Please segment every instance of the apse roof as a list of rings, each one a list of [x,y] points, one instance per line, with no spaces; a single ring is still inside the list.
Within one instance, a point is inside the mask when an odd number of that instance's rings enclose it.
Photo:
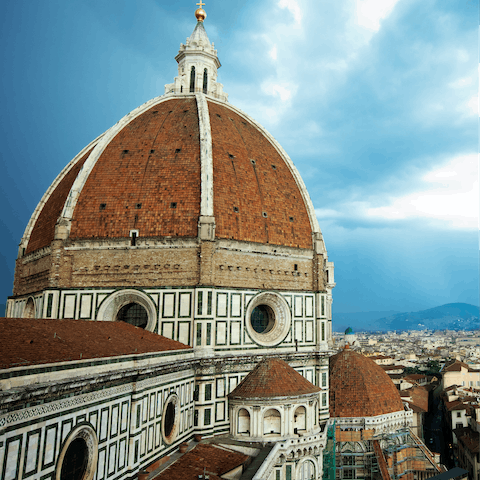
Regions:
[[[392,381],[382,368],[372,360],[347,348],[346,348],[330,358],[330,417],[369,417],[405,410],[399,393]]]
[[[195,447],[184,454],[177,460],[157,475],[153,477],[156,480],[168,479],[169,480],[197,480],[204,472],[210,476],[210,480],[220,480],[227,473],[247,462],[249,456],[239,452],[231,450],[223,446],[219,446],[201,443],[196,445]]]
[[[2,347],[0,351],[0,368],[4,369],[8,368],[106,357],[190,349],[191,347],[124,322],[42,319],[10,318],[0,318],[0,337],[2,341]]]
[[[301,395],[319,392],[321,389],[314,385],[297,372],[284,361],[277,358],[265,358],[258,364],[228,396],[230,398],[257,398],[280,397]]]

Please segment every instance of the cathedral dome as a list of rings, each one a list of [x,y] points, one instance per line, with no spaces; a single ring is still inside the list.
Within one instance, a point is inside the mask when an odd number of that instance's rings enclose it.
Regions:
[[[330,417],[370,417],[403,411],[404,407],[399,393],[392,381],[382,368],[369,358],[355,352],[348,347],[330,358]]]
[[[215,238],[219,238],[293,247],[312,248],[312,235],[318,228],[312,205],[300,176],[290,159],[274,139],[256,122],[228,103],[200,94],[178,95],[173,94],[155,98],[135,110],[85,148],[63,171],[48,190],[31,219],[22,243],[27,254],[50,245],[63,226],[63,240],[130,239],[133,230],[138,238],[173,237],[197,237],[200,217],[215,217]]]
[[[334,286],[333,263],[329,261],[313,205],[299,173],[283,148],[260,124],[232,105],[217,78],[220,61],[204,27],[205,13],[197,10],[195,29],[175,56],[179,71],[173,83],[165,85],[165,92],[135,109],[84,148],[61,172],[44,195],[30,219],[20,244],[16,266],[13,299],[9,303],[8,316],[77,318],[129,322],[190,345],[194,343],[205,349],[212,347],[214,336],[218,346],[228,350],[227,336],[237,345],[244,341],[264,347],[272,347],[290,339],[289,332],[296,319],[305,317],[304,339],[299,341],[312,346],[331,338],[331,291]],[[232,325],[209,323],[218,314],[221,318],[232,319]],[[313,321],[317,317],[323,322],[318,334]],[[235,288],[231,293],[213,289]],[[292,300],[292,291],[303,292]],[[203,320],[194,324],[194,314]]]

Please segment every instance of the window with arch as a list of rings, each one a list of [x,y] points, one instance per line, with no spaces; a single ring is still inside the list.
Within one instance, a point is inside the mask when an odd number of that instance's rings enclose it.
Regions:
[[[208,75],[206,67],[204,70],[203,79],[203,93],[206,94],[207,94],[208,86]]]
[[[123,321],[132,325],[145,329],[147,325],[148,321],[148,314],[145,308],[141,305],[133,302],[123,306],[119,311],[117,315],[117,321]]]
[[[196,73],[195,70],[195,66],[192,66],[191,69],[190,86],[190,92],[195,92],[195,77]]]
[[[307,460],[301,465],[300,470],[300,474],[299,479],[302,480],[308,480],[315,479],[316,477],[316,472],[315,465],[312,460]]]
[[[23,313],[23,318],[35,318],[35,303],[32,297],[29,297],[26,303]]]
[[[306,410],[304,406],[300,406],[295,410],[294,415],[294,432],[297,432],[301,430],[306,430],[307,425],[306,424]]]
[[[275,409],[270,409],[265,412],[263,420],[263,435],[276,434],[281,434],[281,416],[279,411]]]
[[[250,415],[248,411],[243,408],[239,410],[238,415],[238,419],[237,430],[239,434],[245,434],[249,435],[250,433]]]

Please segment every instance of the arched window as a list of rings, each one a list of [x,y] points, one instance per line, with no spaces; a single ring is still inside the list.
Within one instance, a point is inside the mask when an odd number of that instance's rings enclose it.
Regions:
[[[208,86],[208,75],[206,67],[204,70],[203,81],[203,93],[206,94],[207,94]]]
[[[88,460],[88,449],[86,441],[82,437],[78,437],[70,443],[65,454],[61,470],[61,480],[83,480],[87,468]]]
[[[191,69],[190,87],[190,92],[195,92],[195,74],[196,76],[195,70],[195,66],[192,66]]]
[[[306,411],[305,407],[301,406],[295,410],[294,415],[294,431],[296,432],[302,430],[306,430]]]
[[[281,434],[281,416],[279,411],[275,409],[270,409],[265,412],[264,416],[263,427],[263,431],[264,435],[273,434]]]
[[[23,312],[23,318],[35,318],[35,305],[34,301],[32,297],[29,297],[26,303],[26,305]]]
[[[245,409],[243,409],[243,408],[239,410],[238,415],[238,426],[237,426],[239,435],[240,434],[250,434],[250,416],[249,412]]]
[[[307,460],[301,465],[300,476],[300,480],[309,480],[314,479],[316,478],[316,474],[315,465],[311,460]]]
[[[148,315],[146,309],[142,306],[136,303],[130,303],[123,306],[119,311],[117,315],[117,321],[123,321],[132,325],[145,329],[147,325],[148,321]]]

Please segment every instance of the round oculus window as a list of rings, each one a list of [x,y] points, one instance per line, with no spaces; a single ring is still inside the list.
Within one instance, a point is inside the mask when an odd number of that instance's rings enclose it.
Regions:
[[[270,306],[261,304],[255,307],[252,311],[250,318],[251,323],[252,327],[257,333],[262,334],[269,332],[273,328],[275,324],[275,314]]]
[[[264,292],[259,294],[251,300],[246,310],[246,328],[249,335],[255,343],[264,346],[272,346],[276,345],[282,341],[288,333],[291,323],[291,317],[289,305],[281,295],[273,292]]]
[[[58,460],[54,480],[92,480],[95,474],[96,470],[98,454],[98,442],[96,434],[92,426],[86,423],[79,425],[71,431],[62,447]]]
[[[176,438],[178,429],[179,417],[179,397],[175,394],[171,394],[168,398],[164,406],[162,417],[162,432],[164,439],[167,444],[173,443]]]
[[[123,306],[119,311],[117,315],[117,321],[123,321],[132,325],[145,329],[148,323],[148,314],[145,308],[141,305],[137,303],[130,303]]]

